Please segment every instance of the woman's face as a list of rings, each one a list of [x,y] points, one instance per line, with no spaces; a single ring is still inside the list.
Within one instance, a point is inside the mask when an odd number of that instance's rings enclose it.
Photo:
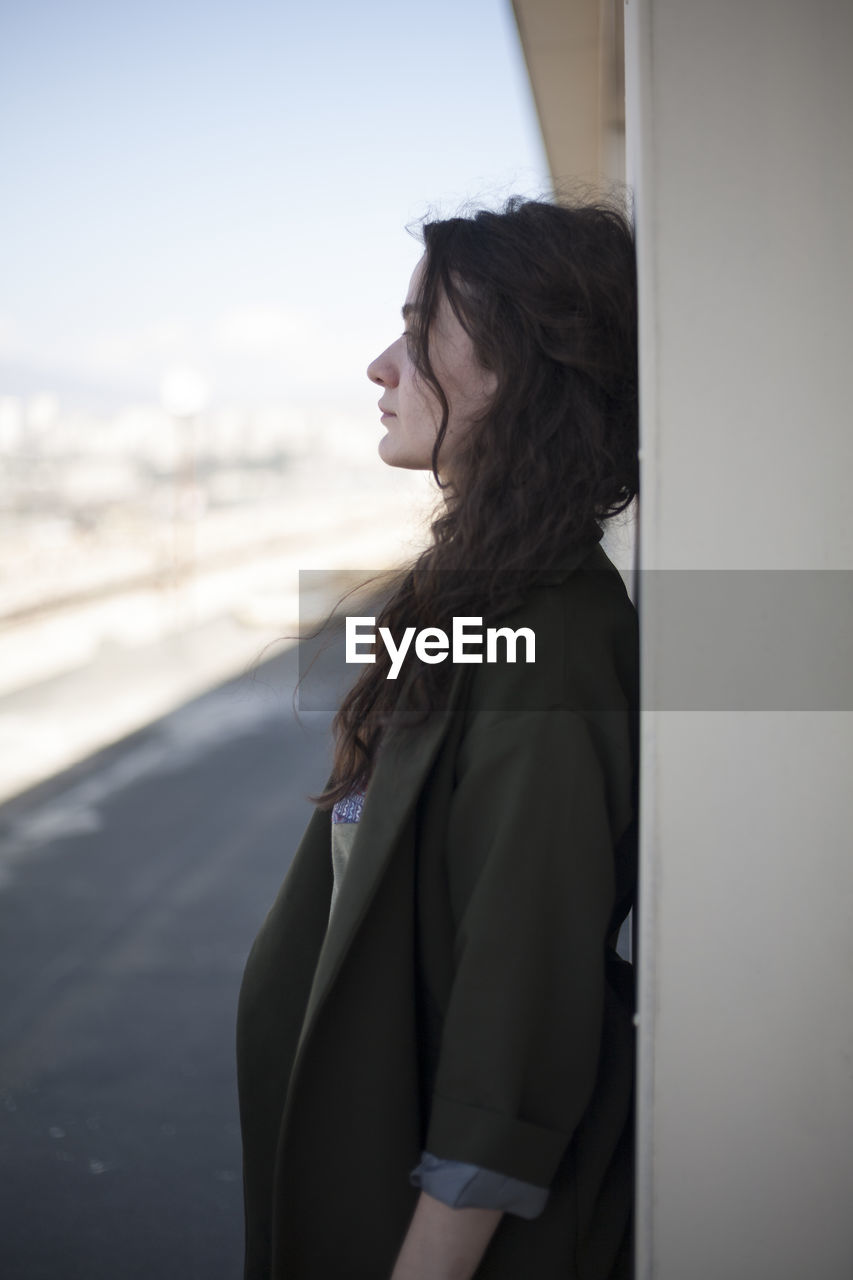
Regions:
[[[434,393],[418,374],[410,355],[405,323],[416,298],[424,262],[423,257],[413,271],[403,311],[404,332],[368,366],[367,376],[384,390],[379,404],[386,433],[377,447],[380,456],[387,465],[411,469],[430,469],[432,450],[441,419],[440,405]],[[455,315],[446,297],[442,295],[430,331],[430,357],[433,368],[448,400],[449,419],[439,458],[439,474],[444,481],[449,476],[456,447],[467,431],[473,418],[485,408],[496,389],[498,377],[478,364],[471,340]]]

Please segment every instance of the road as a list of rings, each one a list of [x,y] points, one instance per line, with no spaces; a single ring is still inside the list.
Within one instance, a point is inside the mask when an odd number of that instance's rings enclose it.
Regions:
[[[223,685],[0,808],[0,1173],[3,1187],[0,1276],[13,1280],[235,1280],[242,1274],[242,1193],[234,1047],[236,1001],[245,957],[311,812],[305,793],[322,787],[329,769],[328,713],[306,713],[300,726],[290,707],[297,657],[292,649],[236,680]]]

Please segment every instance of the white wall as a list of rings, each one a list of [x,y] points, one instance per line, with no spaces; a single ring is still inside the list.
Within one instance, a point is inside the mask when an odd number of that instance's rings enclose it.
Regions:
[[[642,487],[640,555],[645,570],[804,570],[801,576],[750,575],[759,605],[740,648],[777,696],[748,711],[750,676],[735,695],[706,682],[691,708],[689,680],[675,700],[670,675],[704,637],[703,676],[716,676],[725,644],[744,630],[744,610],[718,577],[722,606],[707,635],[685,609],[681,632],[666,627],[677,576],[658,572],[642,600],[644,700],[640,940],[638,1280],[851,1280],[853,1269],[853,577],[831,580],[845,594],[845,613],[814,610],[802,626],[812,570],[853,570],[853,143],[853,4],[844,0],[630,0],[626,7],[628,182],[635,189],[641,303]],[[790,636],[787,619],[800,624],[799,654],[776,652]],[[784,580],[785,592],[763,607],[764,595]],[[810,690],[797,685],[801,672],[814,676]],[[848,678],[825,679],[830,664]],[[760,626],[783,603],[768,630]]]

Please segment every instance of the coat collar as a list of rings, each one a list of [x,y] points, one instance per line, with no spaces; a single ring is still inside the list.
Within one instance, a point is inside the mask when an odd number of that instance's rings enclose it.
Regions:
[[[603,548],[599,547],[603,534],[603,530],[598,529],[597,533],[590,535],[589,540],[585,541],[565,556],[560,564],[548,571],[538,574],[536,578],[537,584],[548,585],[558,585],[564,581],[581,566],[585,564],[603,567],[605,562]]]
[[[391,730],[377,757],[350,855],[348,873],[343,880],[319,958],[304,1020],[300,1044],[304,1041],[319,1010],[334,982],[347,952],[368,909],[405,824],[412,814],[430,769],[462,699],[468,667],[460,666],[455,669],[445,704],[422,726]]]

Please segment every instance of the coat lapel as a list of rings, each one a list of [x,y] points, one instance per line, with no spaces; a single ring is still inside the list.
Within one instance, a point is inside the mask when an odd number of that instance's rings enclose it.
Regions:
[[[460,666],[454,670],[448,697],[443,708],[422,726],[391,731],[379,755],[366,793],[362,816],[353,843],[346,875],[343,880],[317,966],[300,1038],[300,1047],[309,1035],[318,1011],[336,978],[346,953],[365,915],[401,833],[416,804],[427,775],[460,701],[463,679],[468,668]]]

